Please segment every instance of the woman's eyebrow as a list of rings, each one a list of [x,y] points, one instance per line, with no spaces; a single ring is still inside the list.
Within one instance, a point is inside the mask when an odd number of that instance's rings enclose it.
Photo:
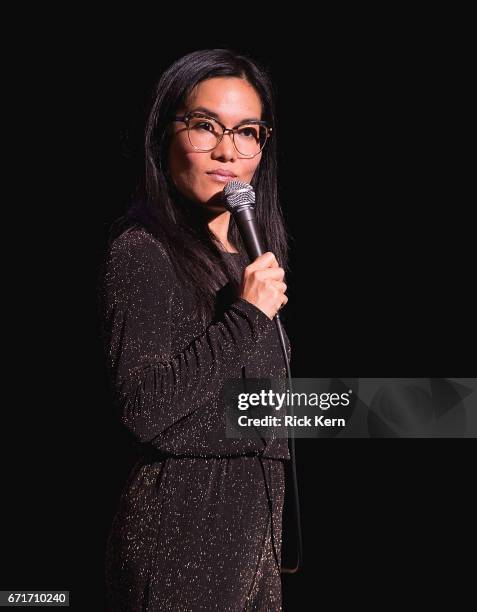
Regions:
[[[219,118],[218,114],[205,107],[201,106],[195,108],[188,112],[203,112],[216,119],[219,120]],[[258,121],[261,119],[253,118],[244,118],[238,123],[242,123],[250,121]]]

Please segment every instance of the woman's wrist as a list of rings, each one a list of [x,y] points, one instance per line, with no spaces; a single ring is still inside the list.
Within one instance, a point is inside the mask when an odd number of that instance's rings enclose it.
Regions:
[[[269,327],[274,321],[267,314],[251,302],[242,297],[241,297],[236,300],[235,304],[240,306],[247,311],[250,316],[253,317],[257,324],[263,326]]]

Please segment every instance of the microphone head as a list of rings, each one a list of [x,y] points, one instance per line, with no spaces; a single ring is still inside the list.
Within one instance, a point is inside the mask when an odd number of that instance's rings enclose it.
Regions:
[[[255,204],[255,193],[253,188],[250,184],[237,180],[231,180],[226,183],[223,190],[223,200],[225,206],[232,214],[243,207],[253,208]]]

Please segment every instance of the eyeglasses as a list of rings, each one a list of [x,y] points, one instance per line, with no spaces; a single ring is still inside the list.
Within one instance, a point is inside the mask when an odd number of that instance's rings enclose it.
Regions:
[[[234,146],[238,153],[243,156],[250,158],[255,156],[261,152],[265,145],[273,129],[264,121],[255,120],[235,126],[234,128],[227,128],[219,121],[199,112],[194,111],[181,116],[176,116],[171,119],[174,121],[180,121],[185,123],[188,131],[189,142],[195,150],[206,152],[213,150],[222,140],[226,132],[231,133]]]

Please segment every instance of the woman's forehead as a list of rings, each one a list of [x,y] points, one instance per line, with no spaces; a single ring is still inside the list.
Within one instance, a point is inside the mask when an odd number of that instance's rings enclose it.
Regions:
[[[258,94],[252,85],[243,79],[235,78],[214,78],[203,81],[196,86],[187,99],[186,107],[188,111],[194,111],[203,112],[220,120],[240,122],[244,120],[261,119],[262,104]]]

